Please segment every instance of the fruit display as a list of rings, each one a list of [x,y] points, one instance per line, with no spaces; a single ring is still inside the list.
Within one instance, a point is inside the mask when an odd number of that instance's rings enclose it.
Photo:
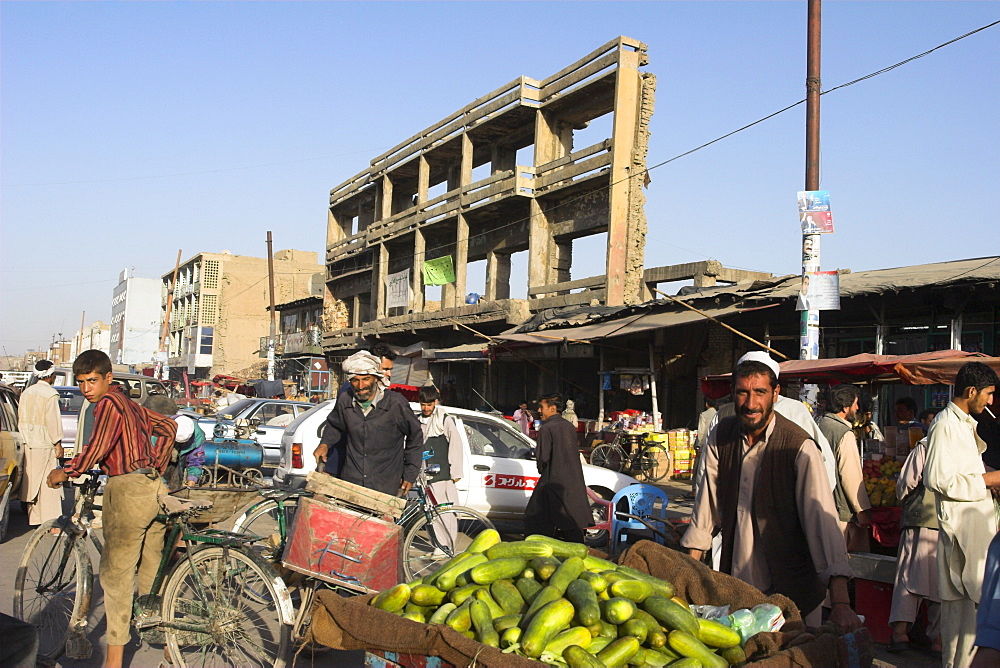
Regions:
[[[466,549],[431,574],[380,593],[371,599],[370,605],[420,623],[443,624],[486,645],[557,666],[581,667],[698,665],[722,668],[745,663],[740,633],[719,622],[697,618],[686,602],[676,597],[672,584],[639,571],[591,556],[585,546],[533,534],[522,541],[503,542],[495,530],[482,531]]]
[[[881,459],[865,461],[863,467],[864,482],[872,507],[886,507],[901,505],[896,495],[896,485],[902,464],[895,459],[887,455],[883,455]]]

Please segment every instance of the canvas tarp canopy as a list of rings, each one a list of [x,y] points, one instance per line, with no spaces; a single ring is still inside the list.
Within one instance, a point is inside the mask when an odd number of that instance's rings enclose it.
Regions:
[[[1000,358],[957,350],[943,350],[907,355],[879,355],[866,353],[844,358],[809,360],[792,360],[779,363],[781,380],[794,379],[817,383],[833,383],[863,381],[890,382],[902,382],[906,384],[952,384],[959,368],[965,363],[972,360],[984,362],[1000,373]],[[718,398],[730,392],[730,374],[721,374],[702,378],[702,393],[711,398]]]

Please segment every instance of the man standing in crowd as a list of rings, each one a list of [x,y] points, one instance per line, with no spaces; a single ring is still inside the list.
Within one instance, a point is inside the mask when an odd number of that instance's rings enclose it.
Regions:
[[[549,394],[540,399],[539,411],[542,422],[538,432],[535,458],[540,477],[525,509],[525,530],[527,534],[543,534],[571,542],[584,543],[583,528],[593,523],[577,443],[576,428],[560,416],[566,406],[560,394]]]
[[[921,600],[927,599],[927,635],[931,640],[931,651],[941,657],[941,639],[939,631],[940,607],[937,555],[938,531],[934,494],[923,485],[923,471],[925,467],[927,439],[920,440],[907,457],[900,472],[896,490],[897,497],[902,501],[903,509],[900,523],[902,529],[897,558],[897,567],[889,620],[893,632],[887,650],[894,653],[909,649],[909,630],[917,615]]]
[[[833,497],[818,448],[805,431],[773,409],[780,392],[774,368],[762,361],[745,361],[737,365],[732,377],[736,416],[721,420],[709,437],[705,453],[706,476],[696,496],[690,527],[680,542],[696,560],[711,546],[716,529],[722,532],[721,571],[738,578],[768,594],[780,593],[795,601],[808,627],[816,627],[822,622],[822,604],[828,591],[832,605],[829,621],[846,633],[862,626],[850,605],[847,583],[851,573],[844,538],[837,521]]]
[[[163,525],[154,521],[161,508],[157,496],[167,491],[161,476],[167,465],[176,435],[176,422],[143,408],[129,399],[117,385],[112,385],[112,367],[109,357],[100,350],[87,350],[74,361],[73,372],[84,398],[95,404],[92,434],[79,453],[64,467],[49,472],[48,485],[56,489],[64,482],[98,466],[110,477],[105,485],[103,508],[103,531],[105,544],[99,570],[105,600],[108,649],[105,662],[106,668],[116,668],[122,665],[124,649],[130,638],[130,624],[138,563],[140,591],[148,591],[155,576],[163,546]]]
[[[24,457],[24,479],[21,485],[20,499],[28,506],[28,524],[34,526],[62,515],[62,490],[51,489],[44,484],[48,472],[58,465],[58,459],[63,456],[62,440],[63,432],[58,393],[52,386],[55,369],[53,362],[40,359],[35,365],[33,373],[37,381],[22,392],[19,405],[19,429],[26,442]]]
[[[317,461],[325,463],[327,472],[351,483],[393,495],[406,495],[415,480],[422,462],[423,440],[420,424],[402,395],[383,388],[384,374],[380,367],[382,360],[367,351],[359,351],[344,361],[342,367],[349,380],[351,390],[338,396],[333,410],[329,413],[320,444],[314,452]],[[341,462],[327,457],[331,445],[336,445],[345,434],[346,440]]]
[[[514,411],[512,418],[519,426],[523,434],[528,435],[533,419],[527,403],[526,401],[522,401],[519,405],[518,409]]]
[[[808,409],[801,401],[779,395],[773,407],[776,412],[805,430],[814,443],[818,445],[830,488],[835,488],[837,481],[837,463],[829,443],[818,427]],[[779,364],[764,351],[751,351],[743,355],[737,362],[737,366],[747,361],[761,362],[771,369],[775,379],[779,378],[780,370]],[[706,434],[710,433],[721,420],[736,415],[735,403],[729,402],[721,405],[712,421]],[[704,477],[704,461],[700,456],[694,476],[694,489],[695,495]]]
[[[458,504],[458,495],[456,485],[463,475],[465,461],[461,438],[454,418],[446,413],[443,407],[439,406],[440,392],[434,385],[425,385],[419,389],[418,398],[421,412],[418,418],[422,428],[424,450],[433,453],[426,461],[426,465],[440,465],[440,471],[428,478],[429,486],[437,503]],[[457,518],[452,514],[445,514],[441,519],[445,533],[450,538],[449,547],[454,547],[454,542],[457,531]]]
[[[997,383],[997,374],[988,366],[980,362],[968,362],[961,367],[955,379],[953,399],[932,424],[928,436],[927,458],[924,470],[924,485],[934,493],[939,531],[938,555],[939,590],[942,601],[941,624],[943,663],[944,667],[969,665],[974,647],[977,605],[980,600],[988,544],[997,530],[996,506],[990,490],[1000,489],[1000,472],[986,472],[981,456],[986,444],[976,435],[977,424],[972,415],[979,414],[992,400]]]
[[[915,399],[905,396],[896,400],[894,404],[894,413],[897,423],[898,428],[902,430],[912,427],[920,427],[926,435],[927,426],[921,422],[916,420],[918,409]]]
[[[861,465],[861,458],[856,437],[852,430],[858,408],[859,394],[854,385],[842,384],[829,389],[827,411],[819,421],[817,426],[832,446],[837,463],[837,483],[834,489],[834,499],[842,529],[846,538],[850,529],[849,523],[864,528],[870,524],[869,510],[871,506],[866,490]]]

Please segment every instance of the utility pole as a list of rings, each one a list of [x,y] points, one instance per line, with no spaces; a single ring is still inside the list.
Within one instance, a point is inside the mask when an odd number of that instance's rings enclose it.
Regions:
[[[821,47],[821,0],[808,0],[806,102],[805,191],[819,191],[821,69],[820,65]],[[800,330],[800,360],[818,359],[819,310],[814,308],[813,300],[809,300],[808,308],[801,311]],[[820,234],[803,232],[802,247],[803,266],[803,285],[808,274],[820,270]]]
[[[269,285],[270,313],[270,325],[267,352],[267,381],[274,381],[275,354],[276,324],[276,319],[273,258],[272,245],[272,235],[271,231],[267,231],[267,240],[266,238],[267,250]]]
[[[85,311],[83,311],[81,317],[80,335],[78,338],[77,351],[77,355],[83,352],[82,348],[83,338],[83,334],[85,319]]]

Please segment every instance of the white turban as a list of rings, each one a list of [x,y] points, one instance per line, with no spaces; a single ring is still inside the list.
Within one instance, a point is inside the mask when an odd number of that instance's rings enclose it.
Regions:
[[[175,438],[175,442],[180,443],[184,443],[191,439],[194,434],[194,421],[189,417],[182,415],[176,415],[172,417],[177,424],[177,430]]]
[[[745,354],[738,360],[737,365],[747,361],[752,361],[761,363],[769,367],[773,372],[776,378],[780,376],[778,363],[765,352],[761,351],[752,351]]]
[[[57,367],[51,361],[45,360],[41,360],[35,363],[34,371],[32,372],[34,376],[40,379],[47,378],[55,373]],[[39,367],[40,365],[44,366],[47,361],[49,367],[40,371]]]
[[[381,379],[385,376],[381,370],[381,359],[367,351],[359,351],[346,359],[342,364],[342,368],[348,379],[355,376],[364,375],[372,375]]]

